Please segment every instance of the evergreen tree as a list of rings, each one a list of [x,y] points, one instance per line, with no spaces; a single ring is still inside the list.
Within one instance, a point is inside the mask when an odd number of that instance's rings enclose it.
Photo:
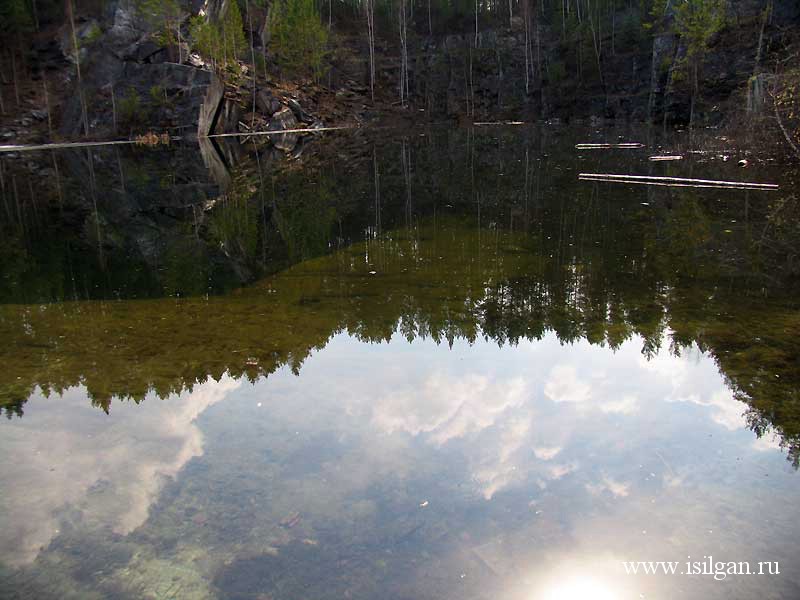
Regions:
[[[240,9],[237,0],[232,0],[228,5],[227,9],[222,19],[222,31],[223,53],[226,62],[233,62],[242,57],[248,45],[244,33],[243,22]]]
[[[327,51],[328,34],[321,22],[320,15],[314,0],[278,0],[271,14],[272,45],[281,66],[288,70],[299,71],[309,68],[315,78],[320,78],[324,71],[323,61]]]
[[[137,7],[140,13],[154,30],[154,37],[161,43],[170,48],[178,47],[180,40],[180,29],[182,13],[178,0],[138,0]]]

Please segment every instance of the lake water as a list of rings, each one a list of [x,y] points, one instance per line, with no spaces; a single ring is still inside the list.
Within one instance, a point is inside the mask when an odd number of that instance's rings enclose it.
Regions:
[[[796,175],[768,160],[743,170],[736,163],[745,153],[714,134],[658,139],[634,130],[605,132],[554,126],[341,134],[306,143],[291,159],[243,146],[78,151],[3,159],[0,259],[0,407],[0,598],[372,599],[479,598],[508,600],[800,598],[800,395],[800,312]],[[780,183],[778,192],[653,187],[578,181],[581,172],[644,174]],[[577,151],[574,143],[608,140],[645,141],[644,150]],[[675,574],[630,573],[638,561],[675,561]],[[680,163],[648,162],[654,153],[685,153]]]

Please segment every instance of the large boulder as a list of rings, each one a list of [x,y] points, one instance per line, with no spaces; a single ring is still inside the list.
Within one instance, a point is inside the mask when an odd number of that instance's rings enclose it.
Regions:
[[[275,132],[293,130],[297,129],[299,124],[292,110],[284,106],[281,110],[274,114],[267,128],[268,132]],[[281,135],[275,135],[269,136],[274,147],[287,152],[293,150],[298,141],[298,134],[294,133],[288,133]]]

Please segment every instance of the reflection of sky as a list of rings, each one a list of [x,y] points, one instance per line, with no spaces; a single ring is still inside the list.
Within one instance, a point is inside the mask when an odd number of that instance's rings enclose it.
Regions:
[[[301,469],[291,473],[290,505],[302,513],[328,519],[346,511],[375,513],[383,499],[374,490],[399,486],[433,518],[445,519],[458,541],[437,557],[442,572],[472,580],[473,590],[489,588],[512,600],[556,596],[559,589],[609,588],[609,597],[650,597],[658,584],[692,591],[684,597],[729,597],[733,583],[701,579],[671,580],[627,578],[619,573],[619,560],[683,560],[712,553],[721,560],[779,560],[788,570],[796,565],[798,528],[792,519],[799,484],[773,439],[756,440],[743,418],[746,407],[732,398],[712,360],[695,350],[676,358],[664,350],[648,362],[641,354],[641,341],[629,341],[615,351],[581,342],[563,346],[553,334],[538,342],[500,348],[494,342],[456,342],[451,350],[427,341],[367,345],[341,334],[308,360],[297,378],[287,368],[253,386],[209,381],[187,394],[163,402],[149,397],[141,406],[113,404],[110,417],[89,406],[79,389],[60,399],[30,401],[23,419],[2,424],[1,451],[30,459],[0,466],[3,488],[0,556],[28,562],[55,535],[66,509],[78,507],[85,527],[107,526],[124,535],[143,524],[165,478],[177,476],[192,457],[225,462],[236,446],[244,474],[250,467],[245,448],[260,456],[284,453],[306,440],[326,440],[308,451],[317,467],[313,478]],[[799,580],[795,574],[776,582],[740,580],[736,584],[746,598],[758,583],[761,597]],[[101,502],[93,492],[99,485],[114,491]],[[270,431],[256,435],[247,423],[261,423]]]
[[[70,390],[62,397],[34,398],[27,404],[25,417],[3,423],[0,444],[3,456],[16,458],[0,462],[0,480],[3,490],[0,506],[0,559],[11,564],[23,564],[31,561],[58,533],[62,521],[71,509],[78,509],[79,526],[107,527],[120,534],[127,534],[143,523],[166,477],[173,477],[193,457],[202,453],[202,435],[193,422],[197,415],[238,387],[239,383],[229,379],[198,385],[194,391],[163,402],[149,395],[143,406],[127,403],[114,404],[110,416],[90,405],[82,388]]]

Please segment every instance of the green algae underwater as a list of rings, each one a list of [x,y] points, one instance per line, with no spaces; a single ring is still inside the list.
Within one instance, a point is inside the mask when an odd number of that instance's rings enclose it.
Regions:
[[[49,209],[31,202],[4,224],[0,396],[6,415],[0,442],[4,452],[0,589],[8,597],[288,598],[459,597],[545,598],[586,584],[608,597],[786,597],[799,590],[797,528],[791,517],[800,459],[798,339],[796,188],[785,178],[780,193],[647,189],[576,181],[589,161],[600,170],[645,168],[642,155],[576,156],[573,142],[587,133],[504,130],[479,133],[447,130],[416,136],[336,136],[316,142],[296,161],[243,152],[221,182],[184,155],[71,154],[55,159],[64,175],[61,204]],[[711,554],[723,560],[780,561],[783,575],[770,578],[625,577],[620,560],[679,560]],[[700,168],[731,178],[732,163],[712,152],[686,165],[646,165],[679,176]]]

